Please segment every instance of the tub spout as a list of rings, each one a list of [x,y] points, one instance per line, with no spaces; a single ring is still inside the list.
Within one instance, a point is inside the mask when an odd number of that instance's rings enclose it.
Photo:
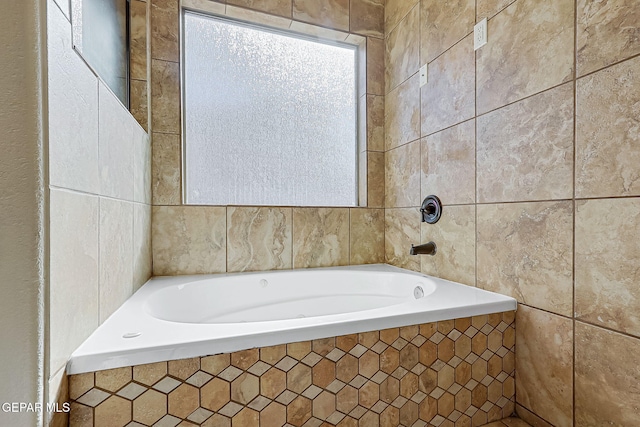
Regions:
[[[425,244],[420,244],[422,245],[415,246],[412,244],[410,251],[410,255],[418,255],[422,254],[427,255],[432,255],[432,256],[436,254],[437,250],[436,244],[432,241]]]

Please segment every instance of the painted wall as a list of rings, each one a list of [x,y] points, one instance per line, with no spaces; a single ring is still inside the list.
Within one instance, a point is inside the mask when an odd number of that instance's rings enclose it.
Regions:
[[[516,395],[518,414],[536,426],[634,425],[640,417],[638,384],[640,359],[640,242],[640,134],[637,129],[640,112],[640,12],[636,1],[528,0],[434,2],[425,0],[388,0],[385,13],[386,77],[385,253],[387,262],[516,297],[521,304],[517,314]],[[423,198],[431,193],[440,196],[444,204],[443,218],[435,225],[421,224],[418,209]],[[439,247],[436,257],[410,257],[409,244],[434,240]],[[474,24],[487,17],[489,44],[474,52],[472,34]],[[428,62],[428,84],[419,88],[418,69]]]
[[[379,0],[346,0],[319,2],[315,0],[272,0],[260,1],[236,0],[224,2],[206,1],[192,1],[198,8],[231,17],[345,40],[352,34],[366,37],[366,67],[362,67],[360,94],[361,116],[367,117],[359,134],[367,141],[361,144],[361,183],[367,185],[361,193],[365,208],[324,208],[193,206],[183,205],[181,199],[181,156],[179,4],[178,0],[153,0],[151,10],[151,123],[153,146],[152,187],[153,193],[153,266],[155,275],[214,273],[373,263],[383,261],[383,193],[384,84],[383,61],[383,2]]]
[[[41,72],[43,53],[41,36],[41,18],[44,12],[38,0],[3,3],[0,25],[5,43],[0,51],[0,129],[2,133],[0,164],[0,307],[0,402],[42,402],[43,385],[41,378],[43,359],[43,313],[42,298],[44,287],[44,236],[43,231],[44,197],[42,114],[42,77]],[[38,425],[40,416],[35,413],[7,413],[0,411],[0,425]]]

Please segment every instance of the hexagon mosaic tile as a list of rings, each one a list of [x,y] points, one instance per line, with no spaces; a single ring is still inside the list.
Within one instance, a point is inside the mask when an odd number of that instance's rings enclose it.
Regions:
[[[70,427],[164,427],[187,426],[226,427],[462,427],[479,426],[508,417],[514,412],[515,384],[515,312],[501,313],[274,346],[176,361],[163,362],[70,376],[70,394],[73,398]]]

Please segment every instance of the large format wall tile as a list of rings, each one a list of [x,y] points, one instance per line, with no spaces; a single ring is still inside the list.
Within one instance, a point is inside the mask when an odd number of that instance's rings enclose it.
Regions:
[[[369,36],[380,37],[384,37],[384,0],[350,0],[350,32]]]
[[[389,34],[395,27],[405,16],[420,0],[385,0],[385,34]]]
[[[153,269],[154,275],[169,275],[192,274],[217,273],[226,271],[226,208],[222,207],[176,206],[158,206],[153,208],[152,238],[153,246]]]
[[[381,95],[385,95],[385,44],[384,40],[372,37],[367,37],[366,62],[366,90],[367,94]]]
[[[518,403],[538,414],[542,414],[557,427],[573,427],[573,320],[521,305],[518,308],[516,321],[517,325],[516,334],[516,394]]]
[[[370,152],[366,152],[367,158],[367,207],[384,207],[385,197],[385,153],[379,152]]]
[[[477,51],[477,107],[480,114],[531,95],[569,80],[573,77],[574,25],[574,2],[570,0],[521,0],[513,3],[488,23],[489,43]]]
[[[636,232],[640,223],[640,198],[617,199],[578,201],[576,208],[575,264],[576,274],[575,280],[576,318],[640,337],[640,270],[638,263],[640,256],[640,241]]]
[[[420,100],[419,77],[417,74],[412,77],[387,94],[385,98],[385,146],[387,150],[417,139],[420,137]]]
[[[385,207],[403,207],[416,206],[421,203],[420,196],[420,141],[415,141],[385,152]]]
[[[291,17],[292,7],[292,0],[227,0],[227,4],[239,6],[245,8],[260,11],[289,18]]]
[[[325,0],[321,2],[314,0],[293,0],[293,19],[343,31],[349,31],[349,0]]]
[[[385,135],[384,118],[384,96],[366,95],[366,132],[367,150],[372,151],[384,151],[384,139]]]
[[[638,129],[638,120],[640,110],[640,56],[578,80],[576,100],[577,106],[576,118],[577,124],[576,153],[576,197],[600,197],[640,195],[640,137]]]
[[[473,40],[472,36],[468,36],[430,64],[428,68],[428,83],[420,89],[421,93],[421,134],[425,136],[461,122],[473,117],[475,112],[475,75]]]
[[[133,290],[135,291],[151,277],[152,273],[152,254],[151,231],[151,206],[147,204],[134,203],[133,206]]]
[[[152,199],[154,205],[179,205],[181,202],[181,144],[180,135],[168,134],[152,133],[152,156],[151,181]]]
[[[635,426],[640,418],[640,391],[637,386],[640,382],[640,366],[637,361],[640,353],[640,340],[578,322],[576,322],[575,400],[576,404],[575,425],[582,427],[593,427],[606,425],[617,426]]]
[[[476,208],[472,205],[467,206],[445,206],[443,217],[435,224],[421,223],[421,239],[419,243],[425,243],[432,241],[436,243],[437,251],[434,256],[419,255],[421,262],[421,271],[426,274],[461,283],[471,286],[475,286],[476,279],[475,275],[476,267],[475,261],[476,251],[476,230],[475,226],[476,218]]]
[[[477,121],[477,181],[478,203],[492,202],[523,201],[559,199],[567,199],[573,197],[573,119],[574,113],[573,84],[566,84],[479,117]]]
[[[571,316],[572,312],[573,281],[572,272],[572,220],[573,210],[571,202],[536,202],[510,204],[478,205],[477,218],[478,246],[477,251],[477,276],[478,286],[484,289],[512,296],[522,303],[556,313]]]
[[[411,244],[420,244],[420,213],[418,208],[391,208],[385,210],[385,262],[392,265],[416,271],[420,271],[420,257],[409,255]]]
[[[420,59],[420,64],[431,62],[438,56],[450,48],[456,43],[472,32],[475,21],[475,0],[457,0],[448,2],[436,1],[421,1],[421,21],[423,25],[421,26]]]
[[[367,209],[355,208],[350,210],[350,264],[354,265],[361,264],[381,263],[384,262],[384,209]]]
[[[612,0],[604,2],[597,2],[586,0],[577,0],[577,74],[581,76],[630,57],[640,53],[640,39],[637,35],[640,31],[640,9],[636,0]]]
[[[129,108],[131,113],[145,131],[148,131],[148,116],[149,112],[148,103],[148,85],[147,81],[141,80],[130,80],[130,103]]]
[[[293,268],[300,268],[349,265],[349,208],[293,208]]]
[[[156,132],[180,134],[181,130],[180,109],[180,87],[179,64],[177,63],[158,60],[152,60],[151,75],[152,80],[151,87],[151,105],[152,111],[151,115],[152,125],[152,130]]]
[[[151,2],[151,14],[150,18],[151,26],[151,58],[158,60],[177,62],[180,60],[179,45],[179,31],[180,13],[179,0],[146,0]]]
[[[227,212],[227,232],[228,240],[227,259],[227,268],[229,272],[283,269],[291,268],[292,262],[292,212],[289,208],[251,207],[228,207]]]
[[[491,18],[508,6],[516,0],[477,0],[476,11],[476,21],[478,22],[485,18],[489,19]]]
[[[421,198],[432,194],[438,196],[444,205],[475,203],[475,123],[473,119],[422,139],[421,162]]]
[[[131,0],[130,5],[130,69],[129,73],[132,80],[147,80],[147,65],[148,61],[147,56],[147,1]]]
[[[420,58],[419,59],[420,40],[419,36],[420,32],[420,8],[416,5],[407,15],[399,24],[399,25],[390,32],[385,41],[385,73],[386,93],[395,88],[418,71]]]

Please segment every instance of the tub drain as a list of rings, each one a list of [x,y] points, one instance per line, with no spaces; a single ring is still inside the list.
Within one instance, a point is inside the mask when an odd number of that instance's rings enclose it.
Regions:
[[[413,292],[415,299],[419,299],[423,297],[424,297],[424,292],[422,287],[421,286],[417,286],[414,288],[414,292]]]

